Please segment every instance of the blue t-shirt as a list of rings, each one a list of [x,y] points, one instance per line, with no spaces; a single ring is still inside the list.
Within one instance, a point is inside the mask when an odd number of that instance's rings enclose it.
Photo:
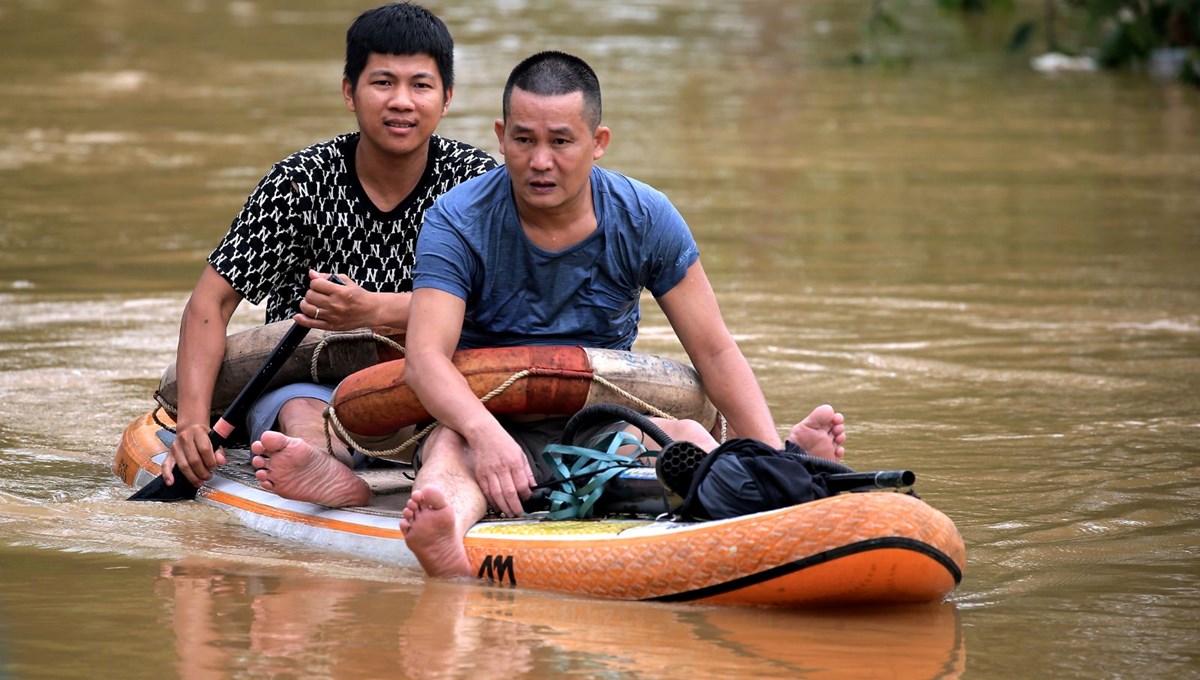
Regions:
[[[686,222],[664,194],[640,182],[595,166],[590,177],[598,228],[581,242],[560,251],[544,251],[529,240],[519,223],[508,173],[503,166],[445,192],[427,211],[417,246],[413,288],[435,288],[462,298],[467,303],[459,348],[557,344],[629,350],[633,345],[640,319],[640,293],[645,288],[657,297],[671,290],[700,255]]]

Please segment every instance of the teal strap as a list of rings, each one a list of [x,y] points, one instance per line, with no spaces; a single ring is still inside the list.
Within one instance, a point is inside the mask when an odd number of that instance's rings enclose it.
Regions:
[[[546,447],[542,454],[545,461],[555,472],[557,479],[550,482],[559,485],[559,489],[551,491],[549,516],[553,519],[579,519],[591,517],[596,503],[602,495],[605,485],[627,468],[644,466],[635,460],[647,451],[639,439],[626,432],[616,432],[613,437],[606,452],[584,447],[553,444]],[[624,456],[616,453],[621,447],[631,445],[638,449],[634,456]],[[577,488],[576,481],[587,480],[583,486]]]

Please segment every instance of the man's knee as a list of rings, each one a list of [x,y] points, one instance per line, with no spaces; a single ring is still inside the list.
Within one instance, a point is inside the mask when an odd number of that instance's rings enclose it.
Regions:
[[[286,401],[280,408],[277,419],[280,429],[285,433],[309,426],[313,423],[320,423],[323,419],[323,415],[327,404],[319,399],[308,397],[298,397]]]
[[[667,420],[655,419],[655,423],[673,440],[691,441],[706,448],[713,448],[717,443],[709,431],[697,421],[689,419],[677,420]]]
[[[420,463],[422,467],[429,465],[433,461],[448,461],[465,457],[466,442],[464,438],[456,432],[444,426],[437,426],[426,438],[420,447]]]
[[[287,400],[280,409],[280,419],[287,415],[322,415],[327,403],[319,399],[308,397],[298,397]]]

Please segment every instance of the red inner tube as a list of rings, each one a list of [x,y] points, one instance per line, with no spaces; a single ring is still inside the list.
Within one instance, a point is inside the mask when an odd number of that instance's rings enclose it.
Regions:
[[[521,346],[517,347],[461,350],[454,354],[453,363],[463,375],[476,396],[482,398],[521,372],[528,372],[484,404],[489,411],[498,415],[532,414],[571,415],[586,405],[594,373],[585,350],[580,347],[554,346]],[[350,433],[366,436],[387,436],[404,427],[431,420],[430,415],[404,380],[405,360],[399,359],[378,364],[351,374],[340,383],[334,395],[333,406],[343,427]]]

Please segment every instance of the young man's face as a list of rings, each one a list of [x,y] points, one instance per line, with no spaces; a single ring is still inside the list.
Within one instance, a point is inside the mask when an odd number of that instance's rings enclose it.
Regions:
[[[565,95],[539,96],[515,87],[510,93],[508,119],[495,121],[496,132],[519,206],[525,209],[554,210],[584,199],[590,186],[589,177],[594,162],[602,157],[609,142],[610,132],[606,127],[599,127],[593,132],[584,120],[583,93],[577,92]]]
[[[443,92],[443,85],[435,60],[427,55],[392,55],[371,53],[355,85],[343,79],[343,93],[348,109],[355,113],[361,133],[360,144],[367,145],[368,151],[388,155],[405,155],[424,151],[428,140],[447,111],[453,91]]]

